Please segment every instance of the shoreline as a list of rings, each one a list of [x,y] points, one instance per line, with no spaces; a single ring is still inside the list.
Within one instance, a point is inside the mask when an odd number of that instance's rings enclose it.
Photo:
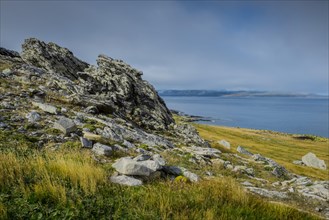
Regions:
[[[261,129],[246,127],[221,125],[216,124],[202,123],[197,123],[200,122],[215,122],[213,121],[215,120],[210,117],[201,116],[197,115],[190,115],[184,112],[172,109],[170,109],[171,113],[180,117],[182,117],[185,122],[188,122],[202,125],[218,127],[226,128],[243,129],[257,131],[264,131],[270,133],[288,136],[291,136],[297,139],[304,140],[313,140],[317,138],[321,138],[328,139],[329,141],[329,137],[325,137],[325,136],[311,134],[293,133],[286,132],[273,130],[267,129]]]

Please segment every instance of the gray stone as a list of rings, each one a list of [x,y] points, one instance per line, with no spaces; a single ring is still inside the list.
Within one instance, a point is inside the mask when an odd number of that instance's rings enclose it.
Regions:
[[[2,70],[2,73],[7,76],[8,76],[12,73],[11,69],[7,68],[7,69]]]
[[[294,162],[293,160],[293,164],[298,165],[306,165],[302,162],[304,161],[299,160],[295,160]]]
[[[247,181],[245,181],[241,183],[243,186],[253,186],[253,184]]]
[[[136,146],[130,142],[126,140],[124,140],[122,144],[128,148],[129,149],[135,148]]]
[[[97,143],[96,142],[93,146],[92,150],[95,154],[99,155],[110,156],[112,153],[112,148],[109,146],[103,144]]]
[[[146,154],[142,154],[137,156],[132,160],[139,161],[143,161],[148,160],[152,157],[150,155]]]
[[[219,144],[228,149],[232,148],[231,147],[230,143],[228,141],[224,140],[221,140],[217,142],[219,143]]]
[[[284,192],[273,191],[261,188],[255,187],[246,187],[248,190],[252,192],[260,195],[265,197],[272,198],[277,198],[284,199],[288,198],[288,195]]]
[[[27,118],[29,122],[34,123],[40,120],[41,117],[40,116],[37,112],[33,111],[29,113],[26,115],[26,119]]]
[[[3,122],[2,122],[0,122],[0,128],[3,128],[1,129],[6,128],[9,126],[5,123]]]
[[[135,178],[124,175],[117,175],[119,176],[114,176],[110,177],[110,181],[114,183],[121,184],[119,185],[134,186],[139,186],[143,184],[142,181]]]
[[[92,141],[87,139],[83,137],[80,137],[80,141],[82,145],[83,148],[92,148],[93,146],[93,142]]]
[[[324,160],[320,160],[320,159],[316,157],[316,155],[310,152],[310,153],[307,154],[302,157],[302,162],[307,166],[321,169],[326,170],[326,168],[327,168],[325,163]]]
[[[245,149],[244,147],[240,146],[238,146],[237,149],[238,152],[245,155],[252,156],[253,156],[253,154]]]
[[[174,166],[163,166],[162,170],[167,174],[173,175],[176,176],[182,175],[183,171],[178,167]]]
[[[184,176],[190,180],[192,182],[198,182],[200,179],[198,175],[187,170],[186,168],[180,167],[180,168],[182,171],[183,176]]]
[[[233,172],[239,172],[252,176],[254,175],[254,170],[251,168],[247,168],[246,166],[242,166],[238,165],[239,166],[235,166],[233,170]]]
[[[56,114],[58,113],[57,108],[51,105],[37,102],[32,102],[33,105],[40,108],[40,109],[44,111],[52,114]]]
[[[284,177],[287,173],[286,169],[283,167],[275,167],[272,172],[272,174],[279,178],[282,177]]]
[[[190,147],[183,147],[182,150],[184,150],[186,152],[192,153],[192,154],[201,156],[211,158],[216,158],[220,157],[221,151],[217,149],[213,148],[205,147],[201,147],[194,146]]]
[[[68,134],[72,132],[75,132],[77,128],[76,127],[75,122],[74,124],[73,120],[63,117],[62,116],[59,120],[54,123],[54,128],[59,130],[63,132],[63,133],[67,135]]]

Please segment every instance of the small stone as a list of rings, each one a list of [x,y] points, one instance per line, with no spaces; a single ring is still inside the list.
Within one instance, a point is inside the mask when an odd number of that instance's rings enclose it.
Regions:
[[[110,177],[110,181],[114,183],[121,184],[119,185],[134,186],[138,186],[142,185],[142,181],[135,178],[124,175],[120,175],[118,176],[114,176]]]
[[[293,164],[300,165],[306,165],[302,162],[304,161],[299,160],[295,160],[294,162],[293,160]]]
[[[98,114],[99,112],[98,108],[95,106],[91,106],[87,107],[84,111],[85,113],[92,114]]]
[[[62,113],[67,113],[68,111],[66,108],[62,107],[61,110]]]
[[[137,156],[132,160],[139,161],[143,161],[148,160],[152,157],[150,155],[146,154],[142,154]]]
[[[62,116],[59,120],[54,123],[54,128],[62,131],[63,133],[67,135],[68,134],[72,132],[76,131],[77,128],[76,127],[75,122],[74,124],[73,120],[63,117]]]
[[[35,123],[35,122],[40,120],[41,117],[40,116],[37,112],[33,111],[29,113],[26,115],[26,117],[28,120],[28,122]]]
[[[241,183],[243,186],[253,186],[253,184],[247,181],[245,181]]]
[[[112,148],[106,145],[98,143],[97,143],[93,145],[92,151],[98,155],[110,156],[112,153]]]
[[[12,74],[12,72],[8,67],[7,69],[5,69],[1,72],[6,76],[8,76]]]
[[[137,147],[136,146],[130,142],[126,140],[124,140],[123,143],[123,145],[130,149],[133,148]]]
[[[218,143],[228,149],[232,148],[231,147],[229,142],[225,140],[222,140],[218,141]]]
[[[245,149],[244,147],[240,146],[238,146],[237,149],[238,152],[242,154],[249,155],[247,156],[252,156],[253,154]]]
[[[80,140],[83,148],[91,148],[93,147],[92,143],[93,145],[92,141],[89,140],[83,137],[80,137]]]
[[[182,175],[182,171],[179,167],[173,166],[163,166],[162,170],[166,173],[172,175],[177,176]]]

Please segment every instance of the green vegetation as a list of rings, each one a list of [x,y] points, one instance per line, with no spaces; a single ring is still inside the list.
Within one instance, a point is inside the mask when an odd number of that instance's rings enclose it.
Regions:
[[[189,183],[183,177],[176,178],[176,181],[164,180],[158,180],[141,187],[125,187],[109,183],[108,178],[112,172],[108,165],[97,164],[92,158],[89,151],[81,149],[78,142],[68,142],[64,144],[57,150],[38,150],[35,146],[37,139],[9,132],[0,131],[0,219],[109,219],[240,219],[317,219],[316,216],[296,210],[295,208],[271,203],[245,192],[233,178],[217,178],[195,184]]]
[[[228,140],[231,144],[231,152],[236,152],[236,148],[240,145],[244,147],[252,153],[258,153],[274,160],[284,166],[289,170],[294,173],[319,179],[326,180],[328,179],[328,173],[327,171],[304,166],[296,165],[292,163],[295,160],[301,160],[302,157],[309,152],[315,153],[320,159],[325,160],[326,164],[329,165],[329,139],[325,138],[308,135],[293,135],[263,130],[257,130],[237,128],[213,126],[197,124],[194,124],[202,137],[211,142],[212,146],[221,149],[225,149],[216,142],[222,139]]]

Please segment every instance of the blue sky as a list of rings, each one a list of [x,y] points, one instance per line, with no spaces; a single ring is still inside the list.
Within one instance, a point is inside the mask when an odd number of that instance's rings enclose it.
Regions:
[[[41,1],[1,1],[1,40],[1,47],[21,51],[20,46],[25,38],[36,37],[47,42],[51,41],[68,48],[78,57],[94,65],[98,54],[106,54],[114,58],[122,59],[144,72],[144,79],[148,80],[158,89],[239,89],[290,92],[306,92],[328,94],[328,1],[179,1]]]

